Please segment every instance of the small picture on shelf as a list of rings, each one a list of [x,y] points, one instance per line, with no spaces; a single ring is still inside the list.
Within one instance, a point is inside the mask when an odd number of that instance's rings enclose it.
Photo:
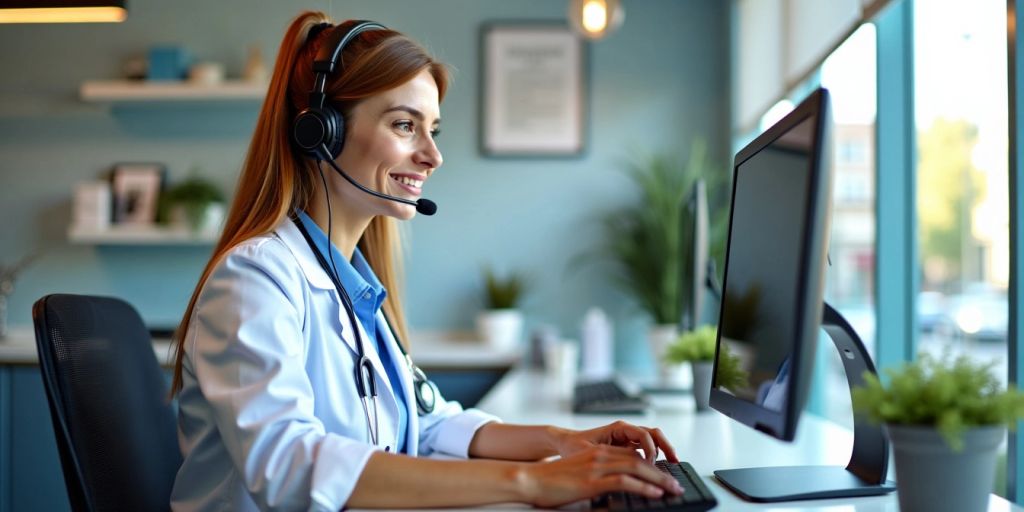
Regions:
[[[162,164],[154,163],[120,163],[114,165],[111,176],[111,184],[113,200],[113,223],[121,225],[130,225],[143,226],[155,224],[157,217],[159,196],[164,185],[166,170]]]

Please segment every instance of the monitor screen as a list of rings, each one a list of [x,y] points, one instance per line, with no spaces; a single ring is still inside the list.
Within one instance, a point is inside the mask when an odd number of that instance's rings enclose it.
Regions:
[[[693,185],[681,209],[681,242],[683,247],[680,274],[681,278],[682,310],[680,314],[680,331],[683,332],[695,329],[704,323],[704,299],[708,275],[707,270],[709,254],[709,217],[707,199],[707,185],[703,179],[698,179]]]
[[[826,162],[827,93],[821,89],[737,154],[734,170],[732,202],[718,334],[718,341],[711,395],[711,407],[776,438],[792,440],[807,394],[821,320],[822,288],[830,196],[829,168]]]

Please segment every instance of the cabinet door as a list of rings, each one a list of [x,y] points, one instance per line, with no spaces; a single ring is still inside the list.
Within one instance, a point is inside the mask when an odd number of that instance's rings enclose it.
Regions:
[[[441,394],[446,400],[457,401],[465,408],[475,407],[482,398],[501,378],[509,369],[509,367],[479,368],[435,368],[425,367],[424,370],[429,378],[436,384]]]
[[[35,366],[0,366],[0,381],[6,381],[6,386],[0,383],[0,399],[6,404],[8,417],[0,416],[0,430],[6,429],[0,435],[0,439],[9,449],[0,454],[4,471],[0,472],[1,486],[7,485],[7,489],[0,489],[0,498],[6,498],[0,505],[0,510],[15,511],[41,510],[54,511],[70,511],[47,401],[39,369]]]

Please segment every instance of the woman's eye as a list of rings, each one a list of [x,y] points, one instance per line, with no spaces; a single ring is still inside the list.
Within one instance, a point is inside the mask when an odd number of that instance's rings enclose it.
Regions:
[[[439,128],[435,128],[429,133],[431,133],[431,137],[436,139],[441,133],[441,129]]]
[[[414,127],[412,122],[406,121],[395,122],[394,126],[399,130],[403,132],[410,133],[414,132]]]

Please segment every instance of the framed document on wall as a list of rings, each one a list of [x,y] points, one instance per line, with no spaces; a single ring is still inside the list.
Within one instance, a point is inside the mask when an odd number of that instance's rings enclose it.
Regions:
[[[562,22],[503,22],[484,25],[481,32],[481,151],[484,155],[499,157],[565,157],[578,156],[585,150],[586,114],[585,44]]]

